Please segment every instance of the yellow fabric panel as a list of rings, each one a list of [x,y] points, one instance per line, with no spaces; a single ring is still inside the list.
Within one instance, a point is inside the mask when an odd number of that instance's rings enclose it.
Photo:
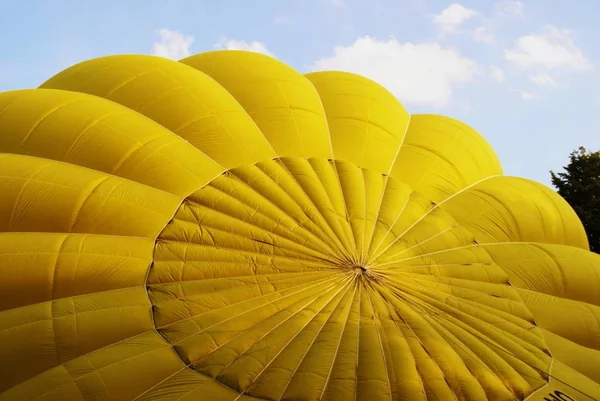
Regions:
[[[386,265],[402,259],[471,245],[474,241],[474,237],[468,230],[459,226],[452,216],[443,210],[431,204],[431,202],[415,193],[413,193],[404,205],[402,211],[396,218],[393,225],[389,229],[387,234],[373,250],[371,259],[375,265]]]
[[[551,372],[552,376],[548,384],[526,399],[528,401],[597,401],[600,397],[600,384],[579,373],[560,361],[554,360]]]
[[[582,346],[557,335],[549,331],[542,329],[545,340],[552,354],[553,358],[557,359],[563,363],[598,383],[600,383],[600,350],[593,349]]]
[[[0,153],[0,232],[66,232],[138,236],[154,238],[167,223],[179,205],[178,197],[156,189],[121,178],[70,164],[27,156]]]
[[[582,346],[600,351],[600,311],[600,307],[582,302],[570,300],[553,296],[520,289],[517,289],[523,301],[535,318],[537,324],[544,329]]]
[[[348,215],[347,206],[342,192],[340,179],[335,165],[330,161],[323,159],[311,159],[307,166],[304,161],[296,159],[283,161],[287,169],[293,177],[293,181],[298,183],[302,192],[307,195],[302,197],[301,210],[299,214],[297,210],[293,212],[297,216],[296,221],[302,226],[308,226],[312,223],[304,223],[307,217],[317,224],[317,232],[322,232],[327,234],[326,242],[340,243],[343,248],[339,257],[346,262],[352,260],[356,247],[353,237],[352,227],[348,223]],[[291,188],[282,179],[279,185],[287,191]],[[316,206],[316,211],[311,207],[311,203]],[[277,204],[282,203],[278,199]],[[245,180],[250,181],[249,177]]]
[[[368,249],[369,259],[373,260],[380,250],[383,249],[393,241],[395,227],[397,234],[401,228],[400,224],[409,225],[414,223],[414,216],[420,217],[423,215],[411,210],[420,209],[430,206],[430,202],[419,194],[415,193],[409,186],[398,180],[394,179],[386,180],[385,187],[385,191],[380,203],[376,219],[376,223],[369,241]]]
[[[194,401],[207,398],[211,401],[258,401],[257,398],[241,395],[234,391],[206,376],[187,369],[179,371],[175,374],[163,382],[158,382],[156,386],[135,401]]]
[[[0,311],[58,299],[143,285],[152,260],[154,241],[148,238],[102,236],[82,234],[24,233],[0,233]]]
[[[526,396],[545,384],[551,362],[542,334],[535,326],[534,317],[508,282],[508,276],[449,214],[420,195],[419,201],[411,200],[410,188],[390,177],[383,195],[383,178],[345,162],[315,164],[315,160],[285,158],[231,170],[187,198],[158,239],[148,283],[157,330],[198,374],[213,377],[225,386],[258,399],[302,398],[339,400],[348,399],[399,399],[409,395],[415,399],[512,399]],[[382,252],[381,261],[370,256],[361,270],[361,242],[367,233],[362,219],[376,215],[378,238],[389,238],[390,250]],[[179,395],[199,394],[206,384],[201,380],[195,386],[182,377],[174,380]],[[417,208],[403,206],[402,199],[420,204]],[[336,231],[335,221],[345,228]],[[371,190],[377,196],[364,198]]]
[[[327,124],[321,101],[311,82],[292,68],[273,58],[259,53],[239,51],[212,51],[191,56],[180,61],[210,76],[231,93],[253,119],[279,156],[286,157],[290,156],[331,158],[331,147]]]
[[[350,259],[355,247],[352,230],[346,219],[347,210],[334,164],[325,160],[285,159],[268,161],[233,170],[224,177],[220,177],[209,185],[216,190],[259,212],[270,220],[270,226],[259,222],[258,226],[267,230],[262,234],[269,235],[269,227],[285,227],[287,232],[296,232],[303,238],[299,244],[310,247],[319,252],[331,255],[341,254],[342,260]],[[195,201],[210,189],[206,188],[191,196],[190,200]],[[286,234],[290,240],[295,241],[297,237]],[[215,204],[217,200],[213,200],[208,206]],[[247,206],[243,213],[247,215]],[[227,207],[225,203],[221,207]]]
[[[150,390],[182,369],[183,365],[171,347],[155,331],[149,331],[128,338],[78,357],[46,371],[21,383],[5,392],[0,392],[0,401],[29,401],[33,400],[44,401],[86,401],[90,400],[113,401],[130,401]],[[170,396],[169,400],[175,399]]]
[[[316,88],[323,103],[327,118],[333,147],[334,157],[338,160],[348,161],[361,167],[385,174],[389,173],[400,146],[404,138],[409,121],[409,114],[395,97],[380,85],[366,78],[346,72],[316,72],[305,75]]]
[[[366,228],[367,222],[365,221],[367,210],[367,195],[370,191],[367,188],[366,178],[363,170],[351,164],[338,162],[335,166],[339,179],[341,192],[344,200],[347,217],[352,233],[352,249],[356,257],[355,264],[360,265],[366,250],[365,241]],[[375,202],[379,202],[380,196],[374,191],[371,192],[376,198]]]
[[[0,350],[0,392],[5,390],[52,368],[90,352],[115,343],[153,328],[147,294],[143,287],[137,287],[55,300],[0,312],[0,339],[2,346]]]
[[[133,180],[183,197],[210,181],[223,170],[221,166],[164,127],[125,107],[98,97],[67,91],[39,89],[5,92],[0,94],[0,152],[28,155],[75,164]]]
[[[414,190],[422,193],[432,201],[438,203],[462,189],[487,177],[502,174],[502,169],[498,158],[488,142],[477,132],[466,124],[445,116],[426,114],[416,114],[411,116],[410,124],[401,148],[391,172],[391,176],[399,179],[411,186]]]
[[[578,301],[587,302],[600,307],[600,255],[578,248],[562,245],[534,243],[524,243],[516,244],[509,244],[486,245],[485,249],[499,266],[506,272],[513,286],[537,292]]]
[[[516,242],[536,242],[572,245],[589,251],[589,246],[584,228],[576,214],[567,202],[555,192],[542,184],[522,178],[501,176],[488,179],[468,188],[464,189],[445,201],[440,206],[454,217],[457,222],[471,231],[479,243]]]
[[[406,302],[413,294],[408,294],[404,297],[392,296],[393,293],[398,294],[400,288],[378,288],[389,303],[389,307],[394,309],[398,319],[406,329],[404,336],[412,345],[412,354],[417,360],[417,366],[430,399],[450,399],[455,397],[475,400],[488,398],[490,392],[507,396],[507,391],[518,397],[529,393],[545,383],[539,372],[548,370],[550,361],[541,351],[515,336],[507,335],[496,325],[499,320],[491,315],[484,319],[482,314],[474,316],[466,310],[460,313],[446,300],[445,310],[439,308],[444,302]],[[475,361],[483,365],[485,369],[496,372],[496,377],[475,376],[466,369],[472,368]],[[478,385],[473,379],[481,380]],[[447,386],[442,383],[448,381]]]
[[[274,156],[273,151],[253,121],[230,93],[208,76],[192,68],[165,58],[142,55],[118,55],[93,59],[72,66],[54,76],[39,87],[61,89],[87,93],[109,99],[126,106],[148,117],[172,131],[205,153],[226,168],[230,168],[263,160]]]
[[[380,174],[360,168],[347,162],[337,161],[335,165],[335,171],[338,175],[341,192],[346,208],[347,217],[352,231],[352,249],[356,249],[353,261],[356,265],[366,265],[373,235],[377,224],[377,215],[383,201],[383,190],[386,186],[386,179]]]

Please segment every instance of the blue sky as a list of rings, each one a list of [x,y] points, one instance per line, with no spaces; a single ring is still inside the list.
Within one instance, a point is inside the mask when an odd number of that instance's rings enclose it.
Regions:
[[[120,0],[116,1],[66,0],[44,1],[0,0],[0,90],[35,87],[60,70],[88,58],[121,53],[153,53],[177,59],[189,54],[221,48],[242,48],[269,53],[303,72],[321,69],[342,69],[363,74],[381,83],[399,98],[409,111],[439,113],[465,121],[479,131],[494,147],[508,175],[519,175],[549,184],[549,169],[558,169],[567,162],[569,152],[581,144],[592,150],[600,149],[600,46],[596,45],[600,34],[597,18],[600,13],[600,0],[467,0],[457,1],[425,0],[237,0]]]

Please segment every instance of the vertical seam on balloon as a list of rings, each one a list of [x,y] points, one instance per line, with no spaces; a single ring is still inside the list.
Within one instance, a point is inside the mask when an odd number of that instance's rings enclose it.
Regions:
[[[357,261],[360,266],[364,267],[365,263],[365,251],[366,247],[365,242],[367,222],[368,222],[367,215],[367,177],[365,169],[360,168],[363,184],[363,200],[364,204],[363,215],[363,230],[361,242],[360,247],[360,255],[357,255],[358,259]]]
[[[373,287],[365,284],[365,291],[373,314],[372,318],[376,327],[375,328],[377,335],[378,341],[380,348],[386,376],[387,380],[390,401],[393,401],[393,394],[390,375],[389,374],[389,368],[386,354],[383,345],[382,337],[380,332],[380,328],[382,327],[381,321],[376,315],[374,304],[370,295],[369,289]]]
[[[422,254],[409,257],[402,259],[397,260],[392,262],[379,264],[378,267],[379,267],[391,264],[396,263],[404,262],[408,260],[421,258],[425,256],[435,255],[437,254],[463,249],[465,249],[475,247],[477,246],[473,244],[469,244],[469,245],[462,246],[446,249],[439,250]]]
[[[375,254],[379,249],[385,240],[392,231],[395,226],[404,212],[411,200],[411,198],[415,192],[411,187],[411,191],[409,192],[405,202],[392,223],[386,231],[386,233],[382,236],[373,253]],[[373,261],[377,259],[375,256],[371,258]]]
[[[434,169],[440,162],[445,161],[447,161],[440,157],[438,157],[434,162],[430,164],[426,171],[423,172],[418,180],[414,185],[415,188],[418,188],[423,181]],[[419,147],[419,149],[429,151],[431,150],[423,147]],[[452,163],[447,163],[450,164],[452,167]]]
[[[340,331],[339,339],[337,343],[333,358],[322,390],[318,401],[321,401],[328,387],[332,372],[338,357],[339,350],[346,328],[352,309],[352,302],[349,308],[345,318],[344,323]],[[354,283],[354,290],[351,299],[354,301],[356,295],[356,291],[359,285],[356,280]],[[280,401],[284,394],[277,400]]]
[[[182,362],[184,365],[183,367],[155,384],[142,392],[130,401],[135,401],[139,399],[141,397],[145,395],[170,379],[180,373],[189,368],[189,365],[185,364],[182,360]],[[181,361],[179,354],[175,351],[174,352]],[[219,381],[214,380],[217,382]]]
[[[295,273],[281,273],[279,272],[275,273],[284,275],[289,274],[295,276],[276,280],[268,280],[267,284],[292,282],[301,281],[298,279],[303,279],[307,281],[294,287],[304,285],[310,280],[314,281],[330,277],[339,272],[338,268],[332,268],[327,270],[322,270],[317,274],[312,275],[311,279],[309,279],[305,272]],[[180,300],[185,299],[185,296],[178,296],[170,299],[157,302],[157,305],[165,303],[171,300]],[[178,284],[186,282],[193,283],[205,280],[201,279],[196,279],[198,280],[177,281],[169,282],[169,284]],[[243,301],[228,305],[231,306],[236,305],[263,297],[263,295],[252,298],[247,298]],[[232,288],[237,288],[235,287],[230,287],[229,289],[225,288],[225,289],[216,290],[209,292],[212,294],[219,294],[228,291]],[[223,280],[229,279],[238,280],[246,276],[226,276]],[[219,308],[209,311],[212,312],[217,311],[224,308]],[[208,312],[196,315],[196,317],[201,316]],[[158,328],[168,327],[168,325],[160,326]],[[161,261],[176,261],[174,260],[163,260]],[[237,263],[235,262],[227,262],[230,264]],[[293,287],[289,287],[285,290],[288,290]],[[244,286],[241,283],[239,287]],[[130,286],[125,288],[131,288]]]
[[[360,331],[362,300],[362,293],[363,287],[359,282],[358,286],[359,286],[357,318],[357,339],[355,369],[355,382],[354,397],[354,401],[358,401],[359,377],[359,363],[360,357],[359,359],[360,347]]]
[[[335,231],[328,223],[316,204],[293,174],[282,159],[278,159],[278,164],[288,173],[290,177],[306,197],[307,200],[314,206],[315,210],[331,230],[333,235],[337,237]],[[323,238],[319,238],[319,236],[307,228],[304,229],[325,245],[330,247],[331,251],[335,251],[330,245],[325,242],[324,238],[327,238],[328,234],[324,229],[314,222],[313,222],[316,229],[323,234]],[[287,215],[285,211],[275,204],[268,198],[256,190],[244,181],[240,179],[241,182],[270,203],[283,213]],[[264,169],[257,165],[256,167],[272,181],[278,188],[287,193],[283,187],[277,181],[270,177]],[[300,210],[304,211],[303,207],[298,202],[292,198],[294,202]],[[344,249],[343,244],[340,239],[340,249],[337,251]],[[305,159],[301,159],[306,161],[310,166],[310,161]],[[297,220],[291,216],[293,221]],[[317,173],[314,174],[319,178]]]
[[[56,323],[55,325],[54,311],[55,303],[54,296],[56,281],[56,272],[59,259],[62,250],[68,238],[69,234],[65,233],[62,241],[58,250],[53,272],[52,287],[50,307],[50,314],[52,325],[53,338],[54,352],[56,359],[56,366],[62,365],[62,361],[60,360],[56,338],[57,340]]]
[[[398,314],[398,315],[402,320],[414,336],[414,337],[420,345],[422,349],[427,355],[433,363],[454,397],[455,401],[459,400],[440,364],[432,355],[430,351],[410,325]],[[392,287],[392,293],[398,297],[398,302],[403,302],[404,304],[418,315],[418,312],[426,311],[424,315],[427,316],[427,308],[422,305],[424,301],[405,291],[405,297],[399,296],[398,292],[401,292],[401,289],[396,287]],[[422,322],[430,328],[433,329],[432,324],[423,316]],[[407,302],[408,299],[412,299],[412,302]],[[433,306],[429,306],[430,308],[434,308]]]
[[[356,240],[355,240],[353,231],[351,223],[350,215],[348,209],[348,205],[345,197],[340,175],[339,176],[339,171],[337,168],[337,162],[333,159],[331,163],[333,165],[335,172],[336,180],[338,184],[341,197],[344,205],[345,215],[346,227],[349,231],[350,236],[346,233],[350,238],[349,239],[354,248],[353,257],[353,262],[356,262],[357,250]],[[345,232],[348,230],[342,230]]]
[[[396,165],[398,158],[403,146],[408,133],[409,128],[412,121],[412,114],[408,114],[408,117],[404,132],[401,139],[397,150],[393,160],[388,170],[387,175],[390,176],[395,165]]]
[[[149,388],[134,398],[132,401],[135,401],[159,386],[171,378],[189,368],[193,365],[193,361],[187,364],[181,360],[181,358],[178,353],[174,351],[175,353],[184,365],[183,367],[167,377]],[[218,379],[213,381],[233,392],[238,394],[238,396],[235,400],[239,399],[243,395],[243,391],[241,392],[235,390],[222,383]],[[169,346],[174,350],[171,344],[169,342]],[[238,316],[234,316],[227,320],[229,320]]]
[[[341,237],[338,234],[334,228],[320,210],[318,206],[304,189],[304,188],[298,181],[295,176],[287,166],[284,160],[280,158],[278,161],[302,191],[306,196],[306,197],[314,207],[316,211],[326,225],[331,230],[331,234],[340,242],[336,246],[343,256],[351,257],[349,249],[346,249]],[[334,204],[325,188],[319,175],[312,164],[311,159],[301,158],[301,159],[306,161],[314,173],[319,183],[323,189],[332,208],[335,210]],[[323,228],[318,225],[314,225],[326,236],[329,234]],[[347,234],[342,224],[339,224],[339,228],[347,239]],[[330,166],[329,161],[326,166]]]
[[[346,212],[346,220],[350,228],[350,233],[352,234],[352,228],[349,222],[348,216],[348,212],[342,188],[336,161],[330,127],[326,111],[320,94],[313,82],[306,78],[311,84],[314,88],[322,108],[329,139],[331,150],[331,160],[339,186],[340,193],[342,196]],[[350,235],[352,242],[354,245],[354,253],[356,256],[356,243],[353,235]],[[348,238],[348,234],[342,226],[342,231]]]
[[[242,225],[247,224],[263,234],[268,234],[281,241],[278,246],[265,242],[266,244],[280,249],[285,251],[315,258],[324,262],[332,262],[331,257],[335,257],[335,255],[329,255],[317,249],[310,248],[310,247],[295,241],[281,234],[276,233],[269,230],[242,220],[233,216],[229,215],[225,212],[206,207],[206,208],[219,216],[228,217],[235,221],[236,225],[238,224]],[[229,234],[233,237],[250,240],[256,242],[261,242],[243,233],[232,232],[231,229],[220,228],[213,223],[207,223],[203,226],[215,232]],[[187,220],[178,220],[185,225],[199,226],[199,222],[194,222]],[[188,202],[195,205],[199,205],[191,200]],[[320,256],[311,255],[307,255],[312,252]],[[302,249],[293,249],[294,245]],[[249,251],[246,249],[239,249],[242,251]],[[288,242],[285,245],[281,242]]]
[[[453,333],[441,323],[430,317],[426,318],[431,321],[433,325],[438,326],[437,330],[441,336],[452,340],[452,341],[475,361],[485,368],[488,372],[492,374],[504,388],[514,395],[512,389],[508,387],[504,381],[493,371],[491,367],[486,364],[479,356],[476,352],[471,349],[467,344]],[[449,320],[448,323],[452,324],[465,332],[469,337],[480,340],[481,339],[467,331],[463,328],[452,323]],[[469,367],[465,365],[473,379],[477,381],[481,388],[485,392],[482,384]],[[488,352],[495,353],[488,346],[487,348]],[[446,331],[446,335],[441,332],[440,328]],[[441,314],[432,313],[433,316],[437,315],[441,317]],[[502,359],[498,354],[494,354],[499,358]],[[459,354],[459,358],[464,361]],[[484,344],[481,340],[480,343]]]
[[[479,184],[485,181],[498,176],[490,176],[477,181],[446,198],[439,203],[436,203],[429,211],[425,213],[417,220],[402,233],[395,238],[384,250],[379,252],[374,258],[377,258],[393,245],[393,244],[404,236],[408,232],[441,206],[448,201]],[[451,213],[449,214],[454,217]]]
[[[331,160],[337,179],[339,183],[340,191],[344,204],[347,205],[345,201],[337,167],[336,158],[334,151],[332,135],[326,110],[323,101],[319,92],[314,84],[311,80],[307,78],[305,73],[305,78],[309,81],[314,90],[317,95],[323,113],[324,121],[326,126],[330,148]],[[347,231],[342,225],[341,229],[345,237],[349,237]],[[356,244],[353,236],[351,235],[355,250],[355,256],[356,254]],[[353,235],[352,228],[350,225],[350,231]],[[351,254],[351,249],[346,250]],[[346,215],[348,215],[346,206]],[[349,220],[347,219],[347,220],[349,224]],[[352,255],[349,256],[352,258]]]
[[[333,226],[319,209],[318,206],[311,201],[324,221],[327,226],[331,231],[334,237],[338,240],[341,254],[348,259],[349,263],[352,258],[352,254],[351,249],[347,248],[345,242],[346,242],[349,247],[350,243],[348,236],[348,233],[344,226],[337,217],[338,217],[336,208],[333,200],[326,189],[322,179],[312,163],[308,159],[308,162],[326,196],[329,203],[336,216],[335,222],[337,222],[336,227],[339,228],[339,233]],[[335,166],[335,162],[331,159],[326,161],[323,165],[327,168],[333,167],[333,173],[337,178],[337,170]]]
[[[520,245],[525,244],[530,244],[534,243],[525,241],[523,242],[510,241],[506,242],[489,242],[478,244],[472,244],[451,248],[430,252],[424,254],[413,256],[393,262],[394,263],[400,262],[408,260],[420,258],[424,256],[428,256],[451,251],[470,248],[478,248],[484,250],[488,256],[490,255],[486,252],[484,248],[485,246],[498,245],[516,244]]]
[[[457,223],[456,223],[451,226],[439,232],[438,232],[431,236],[396,253],[383,260],[395,258],[402,254],[422,245],[438,237],[443,235],[459,226]],[[380,264],[375,264],[374,267],[380,266]],[[391,262],[397,262],[395,260]]]
[[[178,344],[196,335],[204,332],[209,329],[231,320],[247,313],[252,312],[265,306],[270,305],[287,298],[292,297],[298,294],[322,285],[336,279],[336,277],[329,278],[322,282],[308,286],[290,294],[285,295],[280,298],[270,301],[247,310],[235,316],[232,316],[226,319],[211,325],[198,331],[193,334],[179,340],[172,344]],[[204,315],[203,313],[192,317],[181,319],[171,323],[158,327],[162,329]],[[256,297],[239,302],[222,308],[216,309],[210,312],[221,310],[230,306],[242,304],[246,302],[254,300],[261,297]],[[303,283],[286,289],[301,287],[307,285],[307,283]],[[273,293],[280,293],[285,290],[281,290]]]
[[[442,378],[443,377],[446,384],[449,388],[456,401],[457,399],[456,394],[452,390],[443,371],[439,365],[438,361],[434,359],[425,345],[421,339],[410,325],[396,308],[394,308],[394,312],[401,320],[412,335],[414,339],[420,346],[424,353],[428,356],[430,360],[437,369]],[[392,287],[392,290],[389,290],[390,293],[397,296],[397,301],[402,303],[416,314],[418,314],[417,308],[415,308],[415,305],[407,301],[404,297],[400,296],[396,293],[399,289]],[[422,377],[417,366],[417,361],[412,350],[410,345],[407,340],[407,346],[412,355],[415,362],[415,368],[420,375]],[[405,338],[404,332],[396,325],[399,329]],[[422,381],[424,392],[425,390],[424,385]],[[397,291],[392,291],[395,289]]]
[[[371,236],[369,239],[365,255],[365,258],[369,259],[369,252],[371,251],[371,247],[374,235],[379,221],[379,217],[387,189],[387,185],[390,179],[390,176],[395,165],[402,148],[410,126],[412,115],[408,113],[408,119],[405,128],[404,133],[401,139],[395,155],[385,177],[379,204],[373,225],[373,228]],[[384,240],[387,235],[387,233],[383,238]]]
[[[420,342],[416,335],[412,330],[408,324],[394,306],[387,299],[385,305],[391,316],[396,315],[399,319],[391,319],[394,325],[398,332],[402,337],[407,350],[410,354],[412,363],[411,366],[414,370],[420,379],[419,382],[420,382],[423,398],[423,399],[427,400],[427,393],[423,381],[423,377],[417,365],[417,360],[412,349],[410,344],[405,335],[404,332],[398,323],[398,320],[401,320],[408,329],[415,335],[415,339]],[[381,293],[382,296],[385,300],[385,294]]]
[[[492,256],[485,248],[486,245],[494,245],[489,243],[487,244],[478,244],[474,245],[475,247],[483,250],[487,254],[491,261],[503,271],[506,276],[506,282],[507,284],[518,298],[523,306],[527,309],[531,316],[533,320],[533,325],[538,328],[540,328],[540,334],[541,336],[551,361],[547,372],[548,376],[547,384],[549,383],[551,375],[551,368],[554,358],[547,343],[542,331],[529,307],[527,305],[523,300],[517,289],[521,289],[519,287],[515,287],[510,280],[509,276],[506,272],[495,260]],[[527,242],[516,242],[515,244],[531,245],[535,245],[535,243]],[[500,242],[499,245],[508,244]]]
[[[309,299],[309,301],[304,304],[282,321],[263,334],[248,347],[240,352],[226,365],[220,368],[219,375],[230,367],[242,357],[260,341],[272,334],[276,330],[281,327],[287,322],[298,314],[317,301],[320,296],[327,294],[334,289],[339,284],[337,281],[328,285],[325,290],[316,294],[316,298],[313,298],[315,294],[302,298],[302,301]],[[241,331],[238,335],[213,350],[213,352],[230,343],[247,333],[247,331]],[[254,381],[252,381],[240,394],[240,396],[249,390]],[[270,318],[268,317],[256,323],[252,328]],[[262,369],[254,379],[255,380],[263,373]],[[221,323],[218,323],[210,327],[216,327]],[[267,364],[267,368],[274,360],[273,358],[270,363]],[[298,332],[292,339],[296,337],[301,332]],[[312,317],[312,319],[317,316],[319,312]],[[351,278],[349,277],[345,280],[349,281]],[[285,347],[280,350],[281,353]],[[205,355],[213,354],[211,352]],[[339,293],[340,289],[336,294]]]
[[[502,267],[494,259],[490,253],[486,251],[486,252],[494,263],[497,266],[503,271],[507,278],[506,280],[507,284],[518,298],[521,303],[527,310],[532,318],[534,326],[540,329],[540,335],[541,335],[547,350],[552,362],[554,358],[541,329],[533,313],[524,301],[519,293],[520,288],[513,285],[510,279],[510,277]],[[525,245],[536,246],[536,244],[532,243],[518,243]],[[548,372],[550,375],[550,367]],[[484,247],[481,248],[485,251]]]
[[[424,304],[423,308],[427,308],[432,315],[441,317],[452,324],[456,325],[452,320],[444,316],[448,316],[467,326],[474,328],[471,324],[460,319],[456,316],[469,317],[474,318],[466,312],[457,307],[443,303],[435,298],[432,294],[437,293],[432,289],[428,289],[423,283],[427,284],[432,282],[426,280],[413,277],[408,277],[404,283],[397,279],[392,279],[392,283],[405,285],[403,291],[407,297],[414,298],[416,302]],[[465,305],[480,304],[484,309],[484,313],[488,315],[492,315],[491,310],[497,310],[501,313],[529,323],[526,318],[505,310],[496,309],[492,306],[470,300],[466,298],[455,295],[453,297],[464,302]],[[518,335],[507,331],[508,335],[516,340],[520,340],[537,348],[534,344]],[[499,329],[494,324],[482,318],[473,317],[484,325],[495,329]],[[527,354],[534,354],[528,350],[517,342],[513,340],[513,342],[525,350]],[[447,312],[446,309],[457,311],[457,316]],[[520,304],[519,300],[504,299],[507,301],[511,301],[516,304]],[[494,285],[501,286],[506,283],[488,283]],[[526,331],[524,327],[517,326],[518,329]],[[400,286],[393,286],[400,291]],[[425,288],[425,290],[419,291],[420,287]],[[543,362],[543,360],[536,357],[538,361]],[[482,291],[477,291],[483,294],[487,294]],[[511,323],[509,319],[505,321]],[[433,305],[437,302],[439,305]],[[482,330],[476,330],[478,333]],[[538,338],[535,334],[533,337]]]
[[[301,364],[319,335],[329,320],[351,286],[352,282],[351,276],[346,283],[341,284],[341,288],[318,310],[310,320],[299,329],[297,331],[296,335],[293,336],[271,360],[255,377],[244,392],[247,393],[256,381],[268,368],[300,334],[324,309],[331,304],[332,301],[345,289],[345,291],[342,296],[335,305],[327,318],[309,345],[306,351],[297,366],[294,370],[286,387],[282,395],[284,394]],[[317,299],[324,294],[324,293],[317,295]],[[302,308],[300,311],[306,309]]]

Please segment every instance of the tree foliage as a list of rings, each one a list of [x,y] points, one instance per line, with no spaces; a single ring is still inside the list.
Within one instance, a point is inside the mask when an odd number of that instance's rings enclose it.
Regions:
[[[563,171],[558,173],[550,172],[552,180],[552,184],[557,188],[558,192],[573,208],[581,220],[587,233],[591,250],[600,254],[600,151],[592,152],[587,151],[584,147],[580,147],[571,153],[569,163],[563,167]]]

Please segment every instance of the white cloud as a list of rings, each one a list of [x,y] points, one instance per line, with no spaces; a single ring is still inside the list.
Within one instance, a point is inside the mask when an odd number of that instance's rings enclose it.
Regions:
[[[478,13],[476,11],[467,8],[458,3],[453,3],[438,14],[434,16],[434,22],[440,31],[441,34],[448,34],[455,33],[462,24],[471,18],[475,17]]]
[[[519,91],[519,93],[522,99],[525,100],[531,100],[538,99],[539,97],[538,95],[532,92],[524,91]]]
[[[473,36],[475,41],[481,43],[486,43],[490,44],[495,43],[495,37],[493,33],[487,28],[485,26],[481,26],[476,28],[474,32],[474,36]]]
[[[555,68],[560,68],[574,70],[587,70],[592,68],[592,64],[574,44],[569,30],[550,26],[545,33],[534,35],[530,35],[521,37],[516,40],[513,49],[505,49],[505,59],[524,69],[540,68],[541,67],[550,69]]]
[[[492,66],[490,69],[490,75],[495,81],[499,82],[503,82],[505,78],[505,76],[504,71],[500,68],[496,66]]]
[[[339,7],[344,6],[344,0],[325,0],[328,4],[334,6]]]
[[[495,5],[495,9],[496,13],[502,16],[506,16],[510,17],[517,18],[523,17],[524,13],[524,9],[525,7],[523,2],[519,0],[500,0]]]
[[[194,36],[187,36],[178,31],[173,31],[163,28],[154,32],[159,36],[159,40],[153,44],[153,54],[162,57],[178,60],[190,56],[190,47],[194,41]]]
[[[277,57],[270,51],[269,51],[264,43],[257,41],[253,41],[249,42],[238,40],[234,40],[226,38],[222,38],[219,42],[215,44],[214,48],[220,50],[244,50],[259,53],[265,54],[272,57]]]
[[[554,87],[558,86],[557,84],[551,76],[545,73],[541,73],[530,76],[530,81],[533,83],[538,86],[549,86]]]
[[[409,42],[399,43],[396,39],[392,38],[387,41],[381,41],[368,36],[357,39],[352,45],[335,47],[333,55],[316,61],[311,67],[312,71],[329,70],[347,71],[365,76],[377,82],[385,87],[403,102],[440,108],[445,106],[451,101],[454,86],[470,82],[480,71],[480,66],[473,61],[460,55],[456,50],[444,48],[437,43],[414,44]]]

